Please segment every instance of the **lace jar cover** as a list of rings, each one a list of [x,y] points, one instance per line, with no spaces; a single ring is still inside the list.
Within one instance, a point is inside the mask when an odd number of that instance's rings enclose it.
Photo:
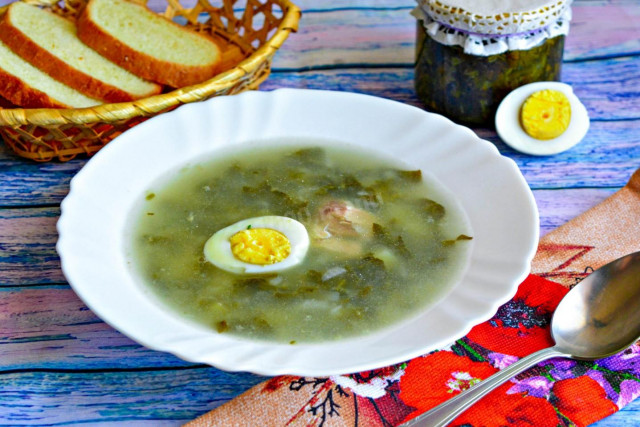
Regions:
[[[417,93],[428,109],[445,115],[456,121],[490,126],[498,103],[512,90],[522,85],[536,81],[559,80],[564,46],[564,37],[568,34],[571,15],[570,0],[482,0],[417,0],[418,4],[412,13],[418,20],[417,33],[415,84]]]

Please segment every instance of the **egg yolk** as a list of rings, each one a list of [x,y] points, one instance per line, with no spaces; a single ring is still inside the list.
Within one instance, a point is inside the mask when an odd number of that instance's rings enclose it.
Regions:
[[[283,261],[291,254],[291,245],[289,239],[282,233],[273,229],[261,228],[256,228],[239,231],[230,238],[231,250],[234,256],[239,260],[246,263],[261,265],[268,265]]]
[[[536,139],[543,140],[553,139],[564,133],[568,127],[571,119],[571,108],[569,100],[562,92],[554,90],[546,89],[534,93],[525,100],[521,109],[521,123],[524,130],[528,135]]]

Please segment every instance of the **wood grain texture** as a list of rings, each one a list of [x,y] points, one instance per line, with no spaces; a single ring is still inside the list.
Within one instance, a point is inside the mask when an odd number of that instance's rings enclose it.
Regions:
[[[98,319],[66,284],[55,249],[59,204],[68,191],[71,178],[87,163],[84,158],[65,163],[33,163],[16,157],[0,144],[0,425],[20,425],[177,426],[223,403],[264,379],[248,373],[228,373],[180,360],[169,354],[150,350],[134,342]],[[514,152],[502,143],[491,128],[474,128],[481,137],[495,144],[502,154],[515,160],[533,191],[541,216],[542,235],[597,204],[623,186],[640,161],[640,4],[637,0],[575,0],[571,33],[567,36],[562,80],[572,85],[588,109],[592,122],[587,138],[570,151],[550,157],[533,157]],[[371,94],[421,107],[413,89],[413,57],[416,20],[409,14],[415,3],[407,0],[297,0],[304,13],[299,32],[291,36],[274,60],[274,71],[261,90],[289,87],[337,90]],[[640,425],[640,403],[638,399],[618,413],[594,425],[601,427]]]
[[[118,422],[122,425],[130,425],[139,420],[160,420],[171,421],[170,425],[178,425],[220,405],[265,379],[254,375],[229,373],[206,367],[195,367],[190,369],[99,371],[51,371],[33,370],[29,372],[10,372],[0,373],[0,410],[2,425],[56,425],[86,423]]]
[[[0,210],[0,286],[9,284],[56,283],[64,282],[64,278],[60,270],[60,263],[55,248],[57,233],[55,227],[59,214],[59,208],[29,208],[27,209],[6,209]]]
[[[279,70],[299,70],[332,67],[344,68],[364,64],[369,66],[380,65],[410,66],[414,64],[415,18],[410,15],[414,2],[403,2],[392,6],[374,8],[356,7],[313,9],[305,10],[298,32],[288,40],[286,48],[279,52],[274,61],[274,69]],[[630,3],[613,5],[597,2],[579,2],[574,5],[570,33],[565,42],[565,61],[572,62],[632,55],[640,52],[640,24]],[[603,37],[592,37],[601,33]]]
[[[67,285],[60,286],[18,287],[6,287],[0,289],[0,313],[13,313],[12,317],[4,315],[0,327],[0,346],[3,356],[0,360],[0,372],[32,368],[37,369],[60,369],[72,367],[76,369],[125,369],[143,366],[148,368],[186,366],[194,365],[166,353],[149,350],[116,331],[94,315]]]

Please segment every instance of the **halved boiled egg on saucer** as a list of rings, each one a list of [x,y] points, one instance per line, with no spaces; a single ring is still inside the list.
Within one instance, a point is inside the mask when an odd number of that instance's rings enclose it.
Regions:
[[[274,273],[290,268],[303,261],[309,246],[309,239],[307,231],[304,225],[291,218],[280,216],[264,216],[242,220],[216,232],[207,240],[204,246],[204,253],[206,260],[223,270],[239,274],[251,274]]]
[[[589,117],[585,107],[573,92],[571,86],[558,82],[536,82],[519,87],[504,98],[497,110],[495,120],[496,130],[501,139],[508,145],[514,149],[532,155],[551,155],[570,149],[584,138],[589,128]]]

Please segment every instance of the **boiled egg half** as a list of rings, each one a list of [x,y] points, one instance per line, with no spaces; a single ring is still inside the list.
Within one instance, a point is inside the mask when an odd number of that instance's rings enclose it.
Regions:
[[[585,107],[573,92],[571,86],[558,82],[536,82],[519,87],[504,98],[497,110],[495,120],[496,130],[501,139],[513,149],[532,155],[551,155],[568,150],[583,139],[589,128],[589,117]]]
[[[291,218],[280,216],[264,216],[242,220],[222,229],[213,234],[204,245],[204,255],[207,261],[223,270],[239,274],[251,274],[274,273],[290,268],[303,261],[309,246],[309,238],[305,226],[299,222]]]

